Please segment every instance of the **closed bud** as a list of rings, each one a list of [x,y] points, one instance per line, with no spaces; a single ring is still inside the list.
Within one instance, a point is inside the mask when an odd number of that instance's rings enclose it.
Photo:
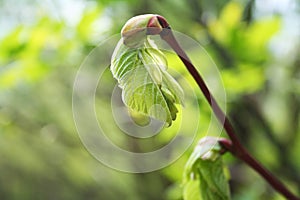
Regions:
[[[142,15],[136,16],[128,20],[121,30],[121,36],[122,34],[124,44],[129,47],[134,48],[138,47],[142,44],[143,44],[145,39],[147,35],[152,35],[159,34],[162,30],[162,28],[158,19],[158,15],[150,14],[144,14],[146,15]]]

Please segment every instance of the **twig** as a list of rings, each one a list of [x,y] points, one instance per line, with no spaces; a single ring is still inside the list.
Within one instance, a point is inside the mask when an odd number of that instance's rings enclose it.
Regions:
[[[163,28],[160,34],[161,38],[169,44],[170,46],[176,53],[182,61],[187,69],[194,79],[198,85],[219,121],[223,126],[227,133],[232,143],[228,142],[223,142],[223,140],[220,140],[220,144],[227,150],[238,158],[242,160],[257,172],[276,190],[288,199],[293,200],[300,200],[300,198],[297,197],[287,189],[287,187],[281,182],[272,174],[266,169],[255,159],[251,156],[247,150],[243,147],[238,138],[231,124],[226,115],[219,106],[209,90],[203,79],[194,66],[182,48],[181,48],[173,34],[169,25],[165,19],[161,16],[157,16],[160,24]]]

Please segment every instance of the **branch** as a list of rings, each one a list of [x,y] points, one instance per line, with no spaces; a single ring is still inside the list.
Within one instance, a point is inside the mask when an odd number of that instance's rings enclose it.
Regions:
[[[169,25],[165,19],[160,16],[156,16],[159,22],[163,29],[160,33],[161,38],[170,45],[170,46],[176,53],[182,61],[187,69],[194,79],[198,85],[219,121],[223,126],[227,133],[232,143],[224,142],[220,141],[221,145],[235,156],[243,161],[247,164],[257,172],[276,190],[288,199],[293,200],[300,200],[300,198],[297,197],[287,189],[287,187],[281,182],[272,174],[266,169],[255,159],[251,156],[247,150],[243,147],[238,138],[228,118],[219,106],[209,90],[203,79],[194,66],[182,48],[181,48],[173,34]]]

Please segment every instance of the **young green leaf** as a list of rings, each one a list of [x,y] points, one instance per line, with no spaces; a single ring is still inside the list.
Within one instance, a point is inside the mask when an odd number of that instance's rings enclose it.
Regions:
[[[230,200],[230,195],[229,188],[227,179],[224,172],[224,166],[220,154],[221,147],[218,143],[218,139],[211,137],[206,137],[201,140],[195,149],[185,167],[184,178],[184,200]]]
[[[119,43],[116,48],[112,57],[111,66],[111,71],[113,75],[117,80],[122,90],[122,98],[125,105],[134,111],[153,117],[159,120],[165,121],[169,127],[174,119],[176,119],[176,115],[179,111],[174,104],[182,104],[184,99],[184,94],[182,89],[176,81],[167,71],[167,61],[164,55],[156,46],[153,41],[146,37],[143,43],[134,48],[126,46],[122,39]]]

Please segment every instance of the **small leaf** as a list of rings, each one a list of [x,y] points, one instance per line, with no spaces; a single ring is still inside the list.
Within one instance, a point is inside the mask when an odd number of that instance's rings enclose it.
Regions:
[[[170,126],[173,120],[175,120],[179,109],[174,105],[183,103],[184,97],[183,90],[173,77],[166,71],[167,67],[167,61],[164,55],[149,38],[146,38],[143,44],[136,48],[127,47],[121,40],[116,48],[112,57],[111,70],[114,77],[118,80],[120,88],[122,88],[122,98],[126,106],[136,112],[153,117],[159,120],[164,121]]]
[[[204,200],[226,200],[230,199],[229,189],[228,182],[225,176],[224,171],[223,163],[221,157],[220,157],[215,160],[216,161],[206,160],[200,160],[199,165],[199,172],[200,192],[203,199]]]
[[[200,140],[200,141],[193,152],[185,167],[184,176],[184,193],[188,191],[192,194],[184,194],[184,198],[186,200],[200,199],[203,200],[229,200],[230,198],[229,186],[224,172],[224,166],[221,157],[220,153],[221,148],[218,142],[218,138],[211,137],[207,137]],[[194,194],[198,194],[199,196],[195,197]],[[194,187],[196,183],[198,187]],[[198,190],[198,193],[195,191],[193,190]],[[193,184],[193,186],[190,185]]]

